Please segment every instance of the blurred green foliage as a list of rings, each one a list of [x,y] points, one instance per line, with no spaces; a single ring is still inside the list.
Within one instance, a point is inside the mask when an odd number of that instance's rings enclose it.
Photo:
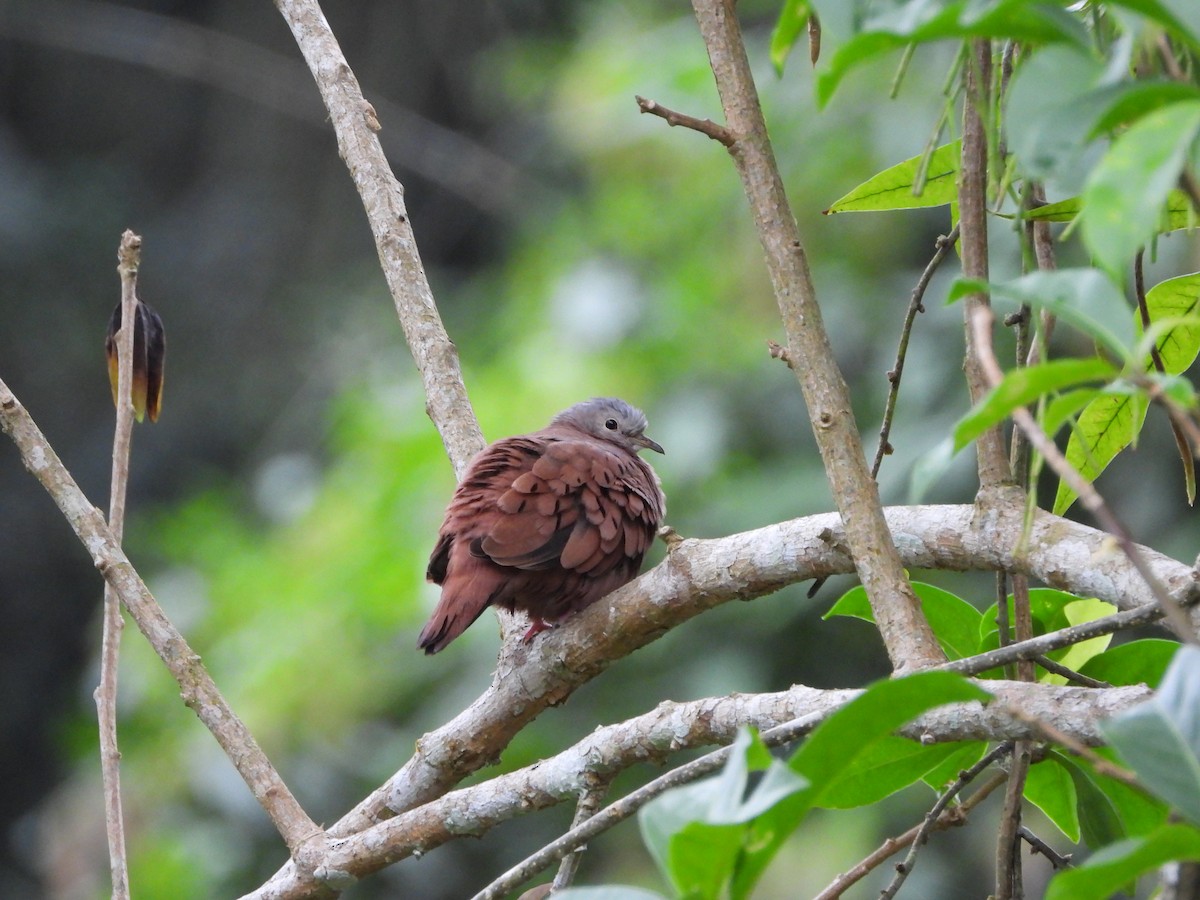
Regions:
[[[639,2],[579,4],[566,37],[507,35],[473,64],[469,102],[512,109],[510,124],[561,173],[568,190],[525,198],[508,225],[498,263],[482,272],[430,271],[440,306],[459,349],[477,414],[489,439],[540,428],[554,412],[586,396],[616,394],[642,406],[667,456],[655,462],[668,496],[668,522],[685,535],[717,536],[833,507],[791,372],[766,354],[766,340],[780,337],[776,308],[734,170],[720,144],[637,112],[635,93],[696,115],[719,118],[719,105],[696,24],[674,7]],[[490,613],[436,659],[416,652],[415,635],[436,598],[422,573],[453,478],[386,302],[376,309],[337,324],[324,347],[348,385],[329,407],[304,410],[326,430],[322,457],[278,449],[243,479],[215,481],[199,473],[197,492],[180,504],[136,515],[128,542],[156,594],[311,815],[329,824],[405,762],[419,736],[444,722],[486,688],[497,643]],[[827,323],[848,378],[870,454],[908,292],[950,219],[946,210],[822,218],[820,212],[875,172],[918,154],[942,121],[941,83],[954,62],[953,48],[932,45],[908,70],[898,100],[880,99],[898,57],[886,54],[844,75],[827,110],[817,111],[812,73],[794,56],[782,80],[773,75],[768,48],[778,3],[739,3],[780,165],[804,233]],[[121,743],[135,893],[142,897],[223,896],[253,887],[285,859],[279,841],[145,643],[129,632],[121,656]],[[794,587],[751,605],[717,609],[617,665],[522,733],[499,762],[507,770],[556,752],[596,726],[644,711],[661,700],[788,687],[861,684],[886,671],[877,636],[858,623],[819,619],[831,601]],[[910,467],[968,408],[958,369],[962,314],[934,302],[917,327],[892,444],[880,481],[885,501],[903,498]],[[561,811],[394,868],[348,896],[462,897],[548,838],[568,813]],[[909,792],[848,821],[808,820],[764,878],[761,897],[812,894],[928,800]],[[584,880],[657,882],[631,830],[597,840],[584,861]],[[956,868],[930,865],[912,882],[937,891],[976,883],[991,850],[945,844]],[[64,728],[82,778],[96,768],[90,708]],[[932,499],[970,500],[970,467],[961,458]],[[377,274],[347,271],[344,283],[382,295]],[[983,581],[959,591],[980,609],[992,599]],[[994,271],[1018,271],[1017,255],[999,255]],[[823,841],[838,844],[837,858],[811,851]],[[617,786],[647,777],[636,770]]]

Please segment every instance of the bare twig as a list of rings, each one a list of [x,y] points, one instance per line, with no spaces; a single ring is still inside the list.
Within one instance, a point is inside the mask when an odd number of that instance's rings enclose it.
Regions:
[[[944,657],[912,589],[884,519],[876,485],[867,467],[846,384],[836,362],[822,318],[801,237],[776,164],[746,52],[733,0],[692,0],[722,103],[727,127],[737,138],[729,152],[741,179],[766,260],[785,331],[790,359],[804,363],[793,367],[808,409],[811,423],[833,493],[846,528],[846,539],[894,668],[900,674],[942,661]]]
[[[1032,750],[1030,742],[1022,740],[1014,742],[1005,793],[1005,798],[997,837],[995,871],[995,900],[1012,900],[1023,896],[1020,848],[1021,815],[1025,783],[1030,763]]]
[[[607,782],[594,778],[588,778],[589,782],[580,793],[572,823],[572,829],[579,826],[599,810],[608,786]],[[581,845],[563,857],[552,884],[552,891],[564,890],[571,885],[586,847]]]
[[[130,896],[120,780],[120,755],[117,736],[117,688],[120,639],[124,625],[119,598],[107,582],[104,591],[104,609],[99,683],[94,693],[99,723],[99,737],[113,900]],[[118,251],[118,270],[121,282],[121,327],[117,335],[118,379],[108,523],[115,541],[122,542],[134,412],[132,398],[134,339],[137,301],[136,282],[140,261],[141,237],[127,229],[122,235]]]
[[[1196,631],[1184,610],[1162,586],[1146,562],[1142,553],[1092,484],[1083,478],[1047,436],[1027,409],[1019,407],[1012,411],[1012,419],[1027,435],[1033,445],[1046,461],[1077,495],[1082,505],[1089,510],[1114,537],[1127,557],[1145,580],[1167,619],[1180,638],[1190,643],[1197,644]],[[991,350],[990,337],[993,316],[990,309],[983,307],[976,309],[973,321],[980,357],[987,377],[992,385],[1000,384],[1002,373]]]
[[[1071,683],[1081,686],[1100,689],[1112,687],[1109,683],[1084,675],[1058,663],[1042,654],[1031,658],[1036,664],[1051,673],[1067,679]]]
[[[916,315],[924,311],[923,297],[934,274],[958,238],[960,228],[956,225],[948,235],[939,236],[935,244],[935,252],[919,278],[912,292],[902,328],[894,365],[887,375],[889,389],[879,435],[879,440],[871,470],[872,477],[877,478],[884,456],[893,452],[889,439],[910,337]]]
[[[1044,634],[1022,642],[1015,643],[973,656],[941,664],[934,668],[969,675],[974,675],[1024,659],[1040,660],[1046,652],[1075,644],[1091,638],[1155,622],[1163,617],[1162,608],[1156,603],[1152,602],[1147,604],[1112,615]]]
[[[727,147],[732,147],[734,143],[734,137],[728,129],[714,122],[710,119],[701,119],[672,110],[659,104],[653,100],[645,98],[639,95],[636,100],[641,112],[658,116],[662,118],[672,127],[681,126],[703,134]]]
[[[116,592],[127,611],[177,681],[184,701],[210,730],[282,836],[299,868],[310,870],[325,850],[325,834],[304,812],[248,730],[228,704],[190,646],[162,610],[122,550],[97,508],[87,499],[15,395],[0,380],[0,424],[18,447],[24,464],[50,494],[89,553],[95,565]]]
[[[814,900],[834,900],[897,852],[912,845],[924,827],[924,820],[899,836],[885,840],[883,844],[851,869],[835,878]],[[1006,775],[998,772],[961,804],[942,810],[930,830],[944,830],[966,824],[968,813],[994,791],[1006,782]]]
[[[1056,253],[1050,223],[1042,219],[1034,219],[1026,223],[1029,238],[1038,270],[1043,271],[1053,271],[1057,269]],[[1039,332],[1031,342],[1025,364],[1031,366],[1040,362],[1044,346],[1048,348],[1056,323],[1056,317],[1046,309],[1040,312],[1040,323]],[[1045,188],[1039,181],[1030,184],[1029,199],[1033,207],[1045,205]]]
[[[1072,854],[1061,854],[1052,848],[1048,843],[1033,832],[1026,826],[1022,825],[1019,830],[1019,836],[1029,844],[1033,853],[1039,853],[1047,858],[1055,870],[1064,869],[1071,865]]]
[[[378,139],[380,124],[372,106],[367,102],[316,0],[275,0],[317,84],[336,135],[338,147],[363,202],[385,276],[410,349],[422,377],[429,415],[438,429],[459,479],[471,459],[485,444],[465,390],[456,348],[446,333],[423,268],[403,198],[403,190],[389,166]]]
[[[941,814],[957,795],[988,766],[1012,752],[1014,745],[1010,742],[1004,742],[980,759],[975,765],[960,773],[959,777],[942,793],[926,815],[917,833],[903,862],[896,865],[896,874],[893,879],[880,895],[880,900],[890,900],[898,891],[912,870],[919,852],[927,840]]]

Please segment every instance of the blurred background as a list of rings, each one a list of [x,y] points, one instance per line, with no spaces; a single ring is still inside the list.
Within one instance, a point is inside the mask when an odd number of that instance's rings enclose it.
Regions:
[[[498,635],[489,615],[436,659],[415,651],[415,636],[437,597],[422,575],[453,480],[375,258],[370,232],[310,76],[282,19],[270,3],[0,0],[0,370],[95,504],[106,506],[113,412],[102,353],[105,324],[118,296],[115,249],[126,226],[144,236],[140,295],[163,315],[169,348],[161,421],[135,430],[127,552],[314,819],[329,824],[405,762],[416,740],[470,702],[489,684]],[[719,144],[637,112],[635,93],[700,117],[722,118],[703,46],[687,7],[644,0],[326,2],[323,8],[383,126],[381,140],[402,183],[424,262],[488,439],[540,428],[554,412],[586,396],[617,394],[644,408],[667,456],[654,460],[669,499],[669,522],[684,535],[712,537],[833,508],[793,375],[765,351],[782,330],[735,173]],[[93,898],[109,893],[94,707],[102,585],[81,547],[6,440],[0,443],[0,816],[0,896]],[[894,101],[884,97],[897,60],[852,75],[827,110],[816,111],[803,48],[780,79],[766,58],[777,3],[745,0],[739,6],[779,159],[805,236],[830,334],[852,388],[868,454],[873,454],[896,341],[911,287],[948,223],[946,210],[822,217],[821,210],[876,171],[922,151],[938,118],[952,50],[919,54]],[[134,894],[144,898],[233,896],[253,888],[285,861],[281,841],[135,629],[126,629],[122,652],[120,733]],[[862,684],[887,672],[880,642],[864,623],[819,618],[849,581],[841,579],[809,601],[802,584],[751,604],[730,604],[663,637],[544,715],[505,752],[500,769],[519,767],[658,703],[737,691]],[[954,260],[935,281],[914,335],[881,489],[886,503],[906,502],[910,469],[968,406],[960,377],[960,310],[941,306]],[[400,864],[347,893],[355,897],[465,897],[562,830],[573,812],[565,806]],[[913,792],[863,812],[815,815],[766,877],[761,897],[808,896],[921,813],[932,797]],[[1161,427],[1107,481],[1139,538],[1185,560],[1197,550]],[[987,828],[939,837],[911,881],[916,896],[970,896],[992,865]],[[630,823],[591,845],[578,881],[664,887]],[[927,501],[970,502],[972,460],[964,453]],[[985,605],[993,600],[991,577],[930,577]],[[1193,240],[1164,240],[1158,267],[1183,272]],[[1000,225],[996,277],[1016,272],[1015,246]],[[658,773],[632,770],[621,791]]]

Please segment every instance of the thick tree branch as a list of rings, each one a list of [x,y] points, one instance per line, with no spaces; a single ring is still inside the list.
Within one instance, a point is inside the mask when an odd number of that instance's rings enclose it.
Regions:
[[[493,682],[477,700],[455,718],[418,741],[416,754],[391,778],[329,829],[332,836],[346,837],[442,795],[469,774],[494,760],[516,733],[548,706],[559,703],[614,661],[708,609],[735,599],[752,599],[798,581],[853,571],[838,514],[828,513],[717,539],[681,541],[662,564],[528,646],[504,648]],[[1124,611],[1108,629],[1151,622],[1160,614],[1141,576],[1122,554],[1108,552],[1110,537],[1101,531],[1041,512],[1035,514],[1024,553],[1014,555],[1022,540],[1023,500],[1015,490],[1009,502],[977,515],[973,506],[900,507],[887,510],[887,521],[907,567],[961,571],[1005,569],[1022,572],[1059,589],[1108,600]],[[969,674],[1042,653],[1103,632],[1104,623],[1088,623],[975,658],[943,664],[942,668]],[[1200,594],[1193,568],[1143,547],[1145,558],[1159,579],[1181,603],[1192,603]],[[289,864],[271,881],[272,885],[294,876]]]
[[[385,276],[409,346],[422,377],[429,415],[438,429],[459,479],[471,459],[485,444],[465,390],[457,350],[445,331],[423,268],[403,198],[403,188],[392,173],[376,134],[381,127],[373,108],[365,98],[316,0],[275,0],[284,17],[317,84],[335,132],[339,149],[363,202]]]
[[[803,394],[831,487],[846,528],[846,539],[895,670],[904,673],[945,660],[911,588],[885,522],[876,484],[868,469],[845,381],[838,367],[822,319],[801,238],[776,165],[732,0],[694,0],[693,4],[723,106],[728,130],[735,138],[730,151],[751,210],[788,339],[788,353]]]
[[[304,812],[247,729],[222,696],[196,654],[165,615],[125,555],[98,509],[86,498],[22,405],[4,382],[0,380],[0,425],[19,448],[23,463],[50,494],[89,553],[94,563],[179,685],[184,701],[208,728],[280,832],[294,860],[307,870],[324,851],[324,833]]]
[[[785,723],[798,723],[798,731],[784,736],[791,741],[862,692],[855,690],[821,690],[800,686],[779,693],[712,698],[684,703],[664,702],[654,710],[629,721],[600,728],[574,746],[537,764],[452,793],[344,840],[335,842],[322,870],[341,890],[365,875],[417,853],[422,854],[457,837],[480,834],[508,819],[576,798],[592,777],[605,778],[641,762],[659,763],[680,750],[732,742],[740,726],[750,724],[766,734]],[[979,684],[998,698],[986,706],[975,703],[947,705],[923,715],[900,731],[913,740],[1007,740],[1036,737],[1036,727],[1008,712],[1013,706],[1037,717],[1048,716],[1075,739],[1090,745],[1103,741],[1096,723],[1150,696],[1145,686],[1101,690],[988,680]],[[289,867],[247,898],[265,900],[326,895],[326,888],[311,877],[300,876]],[[593,835],[591,829],[578,831],[573,841],[558,842],[542,863],[547,865]],[[699,768],[702,774],[716,770],[723,756]],[[615,806],[619,813],[629,813],[619,800]]]

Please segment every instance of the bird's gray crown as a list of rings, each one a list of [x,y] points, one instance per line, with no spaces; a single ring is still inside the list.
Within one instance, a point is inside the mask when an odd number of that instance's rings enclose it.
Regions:
[[[635,454],[641,447],[663,452],[659,445],[643,435],[648,423],[643,412],[620,398],[602,397],[589,399],[573,406],[555,416],[550,424],[573,426],[594,437],[614,443]]]

